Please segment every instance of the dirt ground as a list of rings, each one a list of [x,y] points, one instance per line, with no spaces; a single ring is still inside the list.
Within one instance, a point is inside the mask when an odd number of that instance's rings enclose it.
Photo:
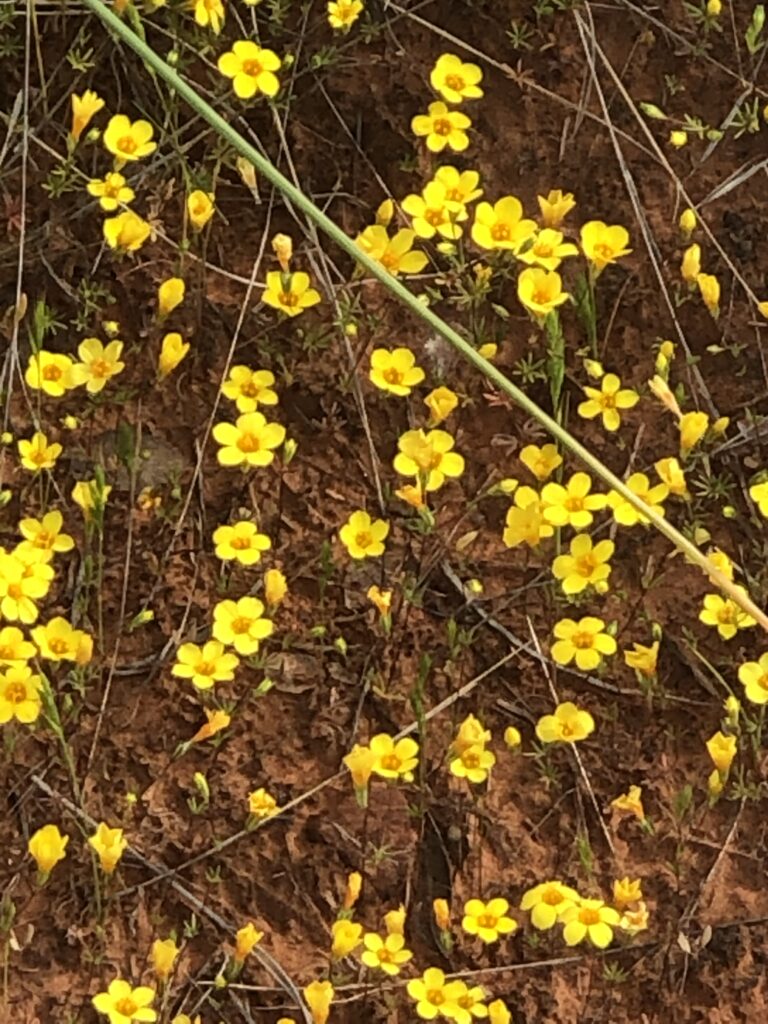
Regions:
[[[54,346],[68,350],[87,333],[72,325],[89,281],[109,290],[94,319],[119,321],[127,352],[125,374],[86,417],[79,392],[44,406],[42,418],[66,448],[55,475],[59,506],[78,543],[46,604],[47,613],[104,621],[104,640],[84,695],[66,704],[84,814],[123,825],[131,846],[110,893],[103,927],[93,915],[91,866],[80,838],[43,890],[35,889],[26,851],[27,836],[48,820],[87,833],[66,769],[48,730],[25,732],[3,752],[0,883],[15,905],[14,946],[6,948],[5,1021],[23,1024],[96,1021],[89,999],[116,973],[139,979],[154,937],[188,934],[167,1013],[200,1010],[204,1022],[271,1024],[296,1011],[279,977],[256,955],[230,989],[212,988],[236,928],[251,918],[267,931],[263,948],[299,987],[326,971],[330,931],[349,872],[366,866],[358,919],[375,929],[383,912],[405,903],[414,964],[468,972],[510,1006],[516,1024],[571,1021],[741,1024],[766,1020],[768,936],[764,749],[747,764],[744,789],[707,806],[705,739],[718,728],[723,698],[700,663],[704,656],[733,681],[737,664],[765,649],[757,629],[723,646],[696,618],[708,582],[650,530],[618,531],[611,592],[579,607],[618,624],[619,644],[647,643],[652,621],[662,625],[661,692],[650,702],[618,657],[598,680],[538,661],[534,636],[546,644],[563,602],[550,583],[548,555],[501,543],[506,498],[473,499],[491,481],[524,474],[515,454],[542,431],[369,282],[352,283],[360,328],[349,355],[328,304],[282,323],[252,299],[235,348],[236,362],[275,370],[280,418],[299,446],[291,466],[247,477],[219,466],[206,432],[262,236],[301,230],[265,183],[257,204],[226,159],[218,169],[216,217],[202,262],[187,258],[188,296],[175,324],[192,343],[192,354],[161,388],[153,380],[159,332],[152,313],[156,284],[177,269],[177,254],[160,237],[133,260],[114,261],[101,248],[98,217],[78,186],[54,198],[44,186],[65,150],[73,45],[93,47],[92,70],[74,80],[98,89],[112,111],[130,108],[158,118],[158,86],[90,14],[44,7],[37,18],[29,92],[29,153],[22,204],[22,146],[15,131],[1,168],[0,308],[13,306],[22,229],[24,293],[53,307],[63,325]],[[486,195],[518,194],[527,211],[552,187],[574,192],[580,217],[627,225],[635,252],[606,277],[599,294],[602,360],[636,387],[653,375],[653,344],[665,337],[681,343],[680,373],[693,406],[731,418],[730,438],[768,409],[762,326],[746,307],[734,271],[762,298],[767,293],[766,174],[749,175],[719,198],[707,199],[735,173],[764,160],[766,131],[676,151],[666,144],[667,127],[632,113],[627,97],[720,124],[747,85],[763,107],[768,97],[763,61],[738,68],[729,23],[707,53],[695,55],[683,4],[586,4],[537,19],[529,3],[438,1],[369,6],[376,33],[351,32],[328,67],[307,59],[332,43],[322,4],[289,4],[283,25],[269,22],[269,45],[297,53],[285,140],[299,181],[350,234],[362,229],[386,194],[403,197],[432,167],[408,126],[427,101],[429,69],[442,51],[460,52],[484,66],[485,99],[472,110],[476,131],[463,165],[480,169]],[[210,534],[242,510],[255,511],[274,545],[265,564],[282,568],[291,588],[262,664],[217,689],[236,709],[223,741],[175,752],[202,724],[201,701],[169,674],[176,641],[202,636],[224,587],[242,594],[254,578],[245,568],[223,579]],[[443,895],[455,910],[478,892],[518,901],[525,888],[553,876],[599,895],[623,875],[641,879],[651,913],[649,930],[598,955],[527,927],[489,951],[459,940],[446,955],[432,921],[432,900]],[[397,436],[419,417],[418,398],[396,403],[367,386],[364,369],[370,348],[407,342],[431,377],[449,382],[465,399],[454,423],[468,472],[446,490],[436,533],[418,534],[408,508],[391,497]],[[495,665],[468,695],[428,722],[422,791],[377,785],[367,815],[357,807],[341,759],[358,739],[411,724],[420,678],[428,710]],[[758,604],[766,599],[765,537],[745,498],[746,481],[764,463],[759,435],[710,456],[736,517],[706,513],[711,540],[745,566]],[[709,245],[709,269],[724,281],[721,319],[715,323],[699,303],[667,307],[656,271],[673,294],[682,247],[677,227],[680,182],[697,203],[725,257]],[[628,413],[618,440],[572,414],[569,425],[612,470],[643,469],[678,445],[674,421],[648,399]],[[584,774],[566,750],[556,751],[548,779],[535,758],[505,754],[500,736],[513,723],[530,751],[535,720],[551,708],[550,678],[559,696],[587,707],[599,722],[595,740],[581,746]],[[83,525],[69,494],[100,460],[113,489],[107,508],[102,592],[81,597]],[[486,794],[475,798],[445,770],[444,753],[458,722],[472,710],[492,731],[499,760]],[[331,1024],[415,1021],[398,980],[382,993],[345,967]],[[376,479],[384,484],[392,530],[383,564],[349,562],[335,534],[351,508],[376,508]],[[498,367],[511,375],[538,342],[509,281],[493,296],[511,315],[487,322],[486,340],[499,342]],[[18,518],[40,508],[41,495],[7,447],[0,468],[13,499],[0,513],[0,544],[13,545]],[[163,235],[177,236],[185,189],[151,161],[139,172]],[[175,126],[191,167],[211,161],[212,135],[181,106]],[[7,115],[24,80],[23,11],[12,25],[22,50],[4,60],[0,105]],[[288,810],[253,832],[244,832],[248,791],[265,785]],[[610,801],[633,784],[641,785],[654,834],[609,811]],[[365,590],[386,583],[397,591],[391,637],[377,631]],[[271,117],[264,105],[249,108],[241,123],[286,167]],[[8,430],[28,437],[32,411],[18,382],[9,403]],[[566,332],[572,410],[580,395],[579,339]],[[211,806],[195,816],[188,807],[196,771],[209,779]],[[373,463],[350,373],[359,373],[377,457]],[[506,31],[514,18],[531,28],[531,48],[515,50]],[[335,281],[352,274],[348,259],[323,242]],[[464,329],[468,313],[445,301],[436,311]],[[140,508],[136,496],[147,486],[162,500],[159,508]],[[548,384],[536,379],[525,390],[547,408]],[[125,626],[146,606],[155,620],[130,632]],[[480,578],[482,597],[467,600],[461,584]],[[125,447],[141,454],[134,479],[126,467]],[[58,425],[68,413],[84,419],[71,435]],[[670,520],[690,526],[680,505],[669,505]],[[168,50],[168,38],[150,26],[148,40]],[[184,53],[185,71],[203,81],[203,71]],[[680,811],[685,786],[694,788],[690,809]],[[265,676],[275,682],[266,696],[255,693]],[[741,22],[753,5],[733,0]],[[578,24],[594,33],[586,48]]]

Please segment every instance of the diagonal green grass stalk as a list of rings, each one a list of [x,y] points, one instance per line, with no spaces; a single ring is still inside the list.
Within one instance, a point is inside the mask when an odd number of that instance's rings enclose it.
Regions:
[[[343,250],[401,301],[413,314],[424,321],[521,408],[578,458],[609,487],[617,492],[640,512],[681,552],[711,578],[715,584],[743,610],[753,617],[768,633],[768,616],[735,584],[712,566],[705,555],[664,518],[651,509],[640,499],[591,452],[537,405],[502,373],[482,356],[453,328],[417,299],[404,284],[364,252],[298,188],[244,138],[136,33],[99,0],[84,0],[85,5],[142,58],[151,73],[158,75],[240,155],[246,159],[299,210],[311,220]]]

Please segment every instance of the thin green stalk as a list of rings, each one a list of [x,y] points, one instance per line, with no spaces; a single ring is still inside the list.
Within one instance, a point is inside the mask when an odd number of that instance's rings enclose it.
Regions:
[[[243,137],[141,38],[100,0],[84,0],[85,5],[143,59],[151,73],[159,75],[239,154],[252,163],[259,173],[283,194],[293,206],[309,218],[344,251],[402,302],[407,308],[453,346],[460,354],[580,460],[609,487],[614,490],[640,512],[678,549],[712,579],[719,588],[768,632],[768,616],[735,584],[712,566],[707,557],[664,518],[650,508],[596,457],[469,344],[461,335],[421,302],[406,286],[366,253],[265,157]]]

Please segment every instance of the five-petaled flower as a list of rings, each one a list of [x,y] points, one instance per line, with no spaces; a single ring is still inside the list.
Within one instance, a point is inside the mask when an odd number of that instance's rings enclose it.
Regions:
[[[543,930],[549,930],[556,924],[565,910],[579,904],[580,896],[576,890],[558,881],[546,881],[531,888],[524,893],[520,905],[521,909],[531,913],[531,922],[536,929]]]
[[[402,778],[406,781],[411,781],[413,777],[413,771],[417,764],[419,748],[417,743],[408,736],[398,740],[387,734],[382,733],[376,735],[371,739],[369,747],[375,759],[372,768],[374,774],[387,779],[397,779]]]
[[[648,478],[644,473],[634,473],[626,481],[627,488],[657,514],[663,516],[664,510],[662,503],[669,494],[667,485],[662,482],[652,487]],[[615,491],[611,491],[608,495],[607,500],[608,506],[612,509],[614,518],[618,524],[629,527],[648,523],[648,518],[622,495]]]
[[[111,118],[103,134],[103,142],[107,150],[116,157],[116,165],[122,165],[126,162],[138,160],[151,154],[156,148],[156,143],[152,141],[153,131],[152,125],[143,119],[132,123],[127,115],[117,114]]]
[[[408,995],[417,1003],[415,1008],[417,1016],[424,1020],[433,1020],[440,1016],[455,1020],[456,1002],[457,998],[462,994],[462,985],[454,981],[447,981],[444,973],[440,968],[430,967],[425,970],[421,978],[410,980],[407,985]]]
[[[36,552],[44,560],[48,560],[53,554],[71,551],[74,546],[74,539],[68,534],[62,532],[63,522],[63,516],[59,510],[48,511],[40,520],[31,517],[23,519],[19,522],[19,531],[24,539],[17,547],[17,554],[24,556],[28,553]]]
[[[482,70],[478,65],[462,62],[461,58],[453,54],[445,53],[439,57],[430,74],[430,83],[446,102],[456,105],[460,104],[466,99],[475,99],[484,96],[479,84],[482,79]]]
[[[617,430],[621,423],[620,410],[626,410],[635,406],[639,400],[639,395],[633,389],[622,389],[619,377],[611,372],[603,376],[600,389],[587,386],[583,388],[587,400],[578,405],[578,414],[584,418],[591,419],[601,415],[603,427],[607,430],[612,432]]]
[[[36,473],[44,469],[49,470],[53,468],[63,449],[59,443],[49,443],[46,434],[37,431],[29,440],[23,439],[18,442],[18,449],[22,467],[31,472]]]
[[[298,316],[306,309],[321,302],[321,297],[318,291],[310,286],[311,282],[308,274],[301,271],[286,273],[279,271],[271,271],[267,273],[265,290],[262,295],[263,302],[290,317]]]
[[[151,234],[151,227],[146,221],[131,210],[126,210],[113,217],[107,218],[103,221],[103,232],[105,240],[110,248],[125,252],[134,252],[141,248]]]
[[[428,261],[427,255],[420,250],[412,248],[416,236],[414,230],[404,228],[397,231],[391,238],[383,225],[376,224],[367,227],[356,237],[356,243],[368,256],[380,264],[394,276],[400,273],[416,274],[423,270]]]
[[[414,353],[409,349],[402,346],[391,351],[383,348],[374,350],[371,355],[371,368],[369,374],[369,378],[374,385],[380,389],[401,397],[409,395],[413,387],[424,381],[425,375],[423,369],[416,365]]]
[[[107,212],[113,212],[121,206],[126,206],[132,202],[135,197],[133,189],[127,185],[124,176],[118,172],[110,172],[102,179],[91,179],[87,185],[87,190],[90,195],[98,197],[101,209]]]
[[[416,477],[422,482],[427,491],[434,491],[442,487],[447,477],[457,478],[464,472],[464,457],[452,450],[455,442],[452,435],[444,431],[437,429],[426,432],[422,430],[411,430],[404,433],[398,440],[399,451],[393,462],[395,471],[404,476]]]
[[[738,676],[739,680],[745,688],[745,696],[753,703],[764,706],[768,701],[768,653],[763,653],[756,662],[745,662],[738,668]]]
[[[363,9],[362,0],[329,0],[327,5],[328,21],[331,28],[337,31],[347,33],[358,18]]]
[[[93,997],[92,1004],[97,1011],[107,1016],[110,1024],[152,1024],[158,1019],[157,1012],[150,1007],[155,997],[155,990],[145,986],[134,988],[126,981],[118,978],[111,982],[106,992],[99,993]]]
[[[263,414],[257,411],[240,415],[234,424],[222,422],[215,425],[212,432],[214,438],[220,446],[217,457],[220,464],[226,466],[261,467],[271,464],[275,456],[274,450],[280,446],[285,439],[285,427],[277,423],[268,423]]]
[[[339,538],[346,548],[350,556],[355,559],[362,559],[368,557],[379,557],[384,553],[385,547],[384,542],[389,532],[390,527],[387,521],[379,519],[372,519],[368,513],[362,510],[357,510],[351,514],[349,518],[339,531]]]
[[[99,339],[90,337],[84,340],[78,347],[78,354],[80,361],[75,367],[75,371],[85,385],[86,389],[89,394],[99,393],[110,379],[121,372],[125,368],[125,364],[120,360],[124,342],[117,340],[112,340],[105,346]]]
[[[539,740],[543,743],[565,742],[572,743],[580,741],[586,738],[594,731],[595,723],[590,713],[577,707],[573,702],[568,701],[558,705],[553,714],[544,715],[538,721],[536,727],[536,734]]]
[[[554,627],[554,635],[556,639],[551,648],[552,657],[559,664],[565,666],[575,660],[577,667],[582,671],[589,672],[600,666],[603,656],[613,655],[618,648],[615,639],[605,631],[605,624],[602,619],[586,615],[577,622],[569,618],[561,619]]]
[[[233,647],[238,654],[246,657],[254,654],[258,651],[261,641],[273,634],[273,622],[264,617],[264,604],[256,597],[246,596],[236,601],[229,599],[223,600],[214,606],[214,620],[212,630],[214,638],[227,646]]]
[[[627,247],[629,240],[629,234],[624,227],[617,225],[610,226],[601,221],[590,221],[583,225],[580,233],[582,249],[587,259],[594,269],[595,273],[599,273],[609,264],[633,252]]]
[[[239,99],[250,99],[260,93],[270,98],[274,97],[279,89],[279,81],[275,73],[281,66],[281,59],[271,50],[262,48],[251,40],[240,40],[233,43],[232,50],[220,56],[218,60],[218,70],[224,76],[233,80],[233,89]]]
[[[562,463],[563,459],[554,444],[549,443],[540,447],[533,444],[525,446],[521,451],[519,455],[520,460],[540,482],[545,482]]]
[[[74,628],[64,617],[56,616],[44,625],[40,625],[31,630],[31,636],[38,649],[41,658],[54,661],[70,660],[79,665],[85,665],[91,660],[93,649],[93,639],[91,635],[82,630]]]
[[[404,198],[401,204],[402,210],[412,218],[412,228],[419,238],[432,238],[437,234],[446,239],[454,241],[461,237],[463,229],[460,222],[465,221],[468,216],[465,206],[459,202],[448,200],[446,186],[438,181],[433,180],[424,187],[422,194],[410,194]]]
[[[537,267],[528,267],[519,274],[517,290],[518,297],[522,305],[539,321],[545,318],[569,299],[570,295],[562,290],[562,279],[556,271],[550,271]]]
[[[738,630],[752,627],[756,625],[755,619],[741,608],[732,597],[725,598],[718,594],[711,593],[704,596],[702,609],[699,615],[700,621],[708,625],[716,627],[721,638],[725,640],[730,640],[737,634]],[[746,594],[742,587],[738,589],[742,590]]]
[[[593,512],[605,508],[607,500],[606,494],[591,493],[592,481],[588,474],[581,471],[573,474],[564,485],[553,482],[547,483],[542,490],[541,495],[544,519],[554,526],[560,527],[568,525],[577,530],[583,530],[590,526],[593,520]]]
[[[269,537],[259,532],[257,524],[250,520],[242,520],[230,525],[224,525],[217,528],[212,535],[216,556],[223,561],[235,561],[246,566],[252,566],[260,561],[262,553],[271,548],[271,541]]]
[[[617,910],[606,905],[602,900],[582,899],[579,904],[566,909],[561,916],[564,924],[563,937],[567,945],[572,946],[579,944],[586,939],[597,948],[604,949],[613,941],[613,929],[620,924],[621,916]]]
[[[489,944],[498,941],[501,936],[510,934],[516,930],[518,926],[516,921],[508,916],[509,904],[506,899],[497,897],[485,902],[479,899],[471,899],[465,903],[461,928],[468,934],[476,936],[483,942]]]
[[[77,386],[81,383],[79,376],[75,371],[75,363],[69,355],[49,352],[42,349],[30,356],[29,362],[25,374],[25,382],[32,390],[40,390],[52,397],[61,397],[69,390]]]
[[[10,664],[0,675],[0,724],[4,724],[14,719],[24,724],[30,724],[39,718],[42,707],[41,691],[43,682],[39,675],[35,675],[27,664]],[[19,642],[9,653],[22,653],[24,649]],[[4,640],[3,634],[15,627],[6,627],[0,635],[0,640]]]
[[[615,546],[611,540],[603,540],[594,545],[589,534],[578,534],[571,540],[569,553],[560,555],[555,558],[552,566],[553,576],[562,582],[563,593],[570,595],[581,593],[590,585],[602,593],[608,589],[608,578],[611,572],[609,561],[613,554]]]
[[[411,122],[411,128],[416,137],[426,137],[426,145],[431,152],[439,153],[448,148],[455,152],[462,152],[468,148],[469,142],[467,131],[471,126],[471,119],[458,111],[450,110],[444,102],[437,101],[429,104],[427,114],[416,115]]]
[[[474,221],[471,233],[473,241],[483,249],[519,251],[523,244],[533,237],[537,228],[535,221],[523,218],[523,209],[520,200],[516,196],[508,195],[500,199],[494,204],[483,202],[476,207]]]
[[[544,228],[531,238],[531,244],[517,253],[517,257],[520,261],[530,265],[536,265],[548,271],[556,270],[564,258],[578,255],[579,250],[574,244],[565,242],[562,232],[549,228]]]
[[[209,690],[216,682],[231,681],[239,664],[239,658],[234,654],[225,650],[223,643],[217,640],[209,640],[202,647],[190,642],[182,644],[177,651],[176,660],[171,671],[174,676],[190,680],[198,690]]]
[[[273,389],[275,382],[274,374],[266,370],[253,370],[243,365],[236,365],[231,368],[229,376],[222,385],[221,392],[228,399],[235,402],[238,412],[245,413],[256,411],[259,405],[273,406],[278,403],[278,395]]]
[[[364,950],[360,958],[364,965],[373,969],[379,969],[391,976],[399,974],[401,966],[412,958],[412,952],[405,948],[405,939],[403,935],[395,934],[390,934],[383,938],[378,933],[366,933],[363,938]]]

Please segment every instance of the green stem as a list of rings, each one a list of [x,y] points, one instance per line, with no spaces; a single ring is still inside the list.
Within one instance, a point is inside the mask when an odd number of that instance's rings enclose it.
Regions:
[[[155,52],[100,0],[84,0],[85,5],[143,59],[149,70],[162,78],[239,154],[251,162],[260,174],[282,193],[292,205],[312,221],[344,251],[394,295],[413,313],[453,346],[460,354],[580,460],[607,485],[639,511],[677,548],[712,579],[719,588],[768,632],[768,616],[739,588],[713,567],[704,554],[665,519],[649,507],[597,458],[478,352],[455,330],[410,292],[406,286],[366,253],[265,157],[243,137]]]

